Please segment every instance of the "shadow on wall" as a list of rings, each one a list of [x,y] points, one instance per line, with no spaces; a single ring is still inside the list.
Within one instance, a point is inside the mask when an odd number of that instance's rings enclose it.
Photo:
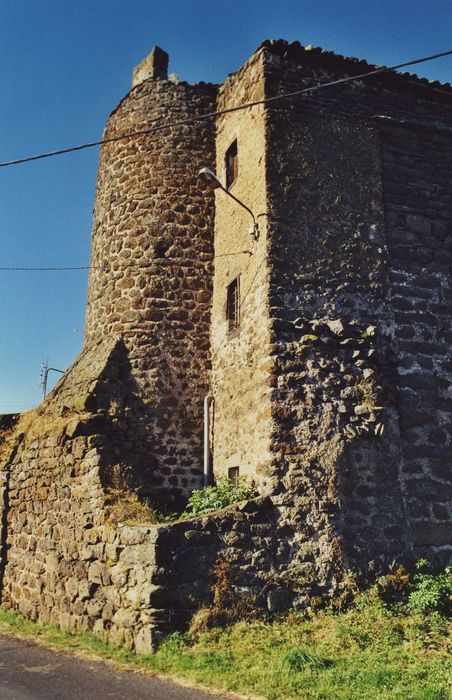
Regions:
[[[6,487],[15,463],[19,464],[25,451],[34,443],[34,471],[38,473],[52,447],[67,451],[69,442],[85,439],[100,458],[98,473],[104,490],[111,488],[136,492],[141,499],[147,499],[163,508],[171,503],[170,493],[166,494],[158,458],[158,443],[161,437],[150,434],[148,416],[156,408],[142,399],[139,385],[133,376],[127,350],[121,338],[111,337],[92,344],[84,350],[39,407],[18,417],[16,425],[6,426],[2,432],[9,435],[0,454],[2,479]],[[62,463],[55,466],[55,480],[65,473],[67,466]],[[6,524],[8,492],[8,487],[4,492],[3,518]],[[77,464],[72,469],[77,472]]]
[[[1,505],[0,540],[0,606],[2,604],[5,571],[7,563],[8,547],[7,539],[8,529],[8,519],[10,496],[11,466],[22,441],[24,435],[19,435],[16,446],[14,445],[7,459],[7,462],[1,472]],[[8,450],[8,438],[17,422],[19,418],[19,414],[1,416],[0,421],[0,448]]]
[[[76,419],[66,435],[71,439],[84,436],[90,436],[100,456],[99,473],[103,488],[137,492],[139,497],[162,509],[174,506],[174,502],[182,508],[186,501],[176,502],[167,475],[163,473],[158,457],[164,436],[151,432],[151,417],[159,408],[145,400],[138,381],[133,375],[128,351],[122,339],[110,338],[91,346],[83,353],[96,358],[102,353],[100,346],[106,346],[106,358],[98,374],[90,377],[89,388],[82,407],[88,414]],[[79,370],[77,362],[69,372],[74,372],[76,380]],[[55,398],[58,402],[60,385],[55,388]],[[70,384],[75,380],[68,374],[67,380]],[[85,363],[93,370],[91,362]]]
[[[395,560],[402,560],[406,562],[410,559],[409,542],[405,506],[399,480],[398,453],[394,454],[387,442],[378,437],[372,436],[357,441],[347,447],[337,462],[340,509],[340,525],[344,544],[345,568],[360,572],[366,578],[384,570]]]

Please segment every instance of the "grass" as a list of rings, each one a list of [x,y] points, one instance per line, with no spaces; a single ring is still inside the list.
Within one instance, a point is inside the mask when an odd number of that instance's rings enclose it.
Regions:
[[[173,634],[154,656],[137,657],[126,650],[109,646],[89,633],[75,634],[32,623],[8,611],[0,611],[0,631],[40,640],[55,647],[81,652],[150,672],[167,674],[222,690],[263,697],[269,700],[292,700],[304,698],[323,700],[447,700],[452,697],[452,672],[447,621],[437,613],[426,615],[389,611],[372,591],[361,596],[353,609],[343,613],[321,612],[308,618],[293,613],[279,621],[242,622],[225,629],[214,629],[193,639],[187,634]]]

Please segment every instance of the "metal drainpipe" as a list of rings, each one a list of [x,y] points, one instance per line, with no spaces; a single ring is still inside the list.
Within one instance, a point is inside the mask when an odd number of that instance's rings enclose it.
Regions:
[[[213,395],[207,395],[204,399],[204,486],[211,485],[212,479],[212,466],[211,461],[210,438],[210,407],[214,400]]]

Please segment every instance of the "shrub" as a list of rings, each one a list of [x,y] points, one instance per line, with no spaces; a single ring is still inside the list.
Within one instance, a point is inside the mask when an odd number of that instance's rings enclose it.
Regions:
[[[380,577],[377,582],[377,586],[378,592],[382,600],[386,603],[392,604],[400,602],[406,602],[407,597],[412,586],[411,579],[411,574],[407,571],[403,565],[400,565],[390,573]]]
[[[191,517],[216,511],[237,502],[253,497],[255,493],[253,489],[243,477],[237,483],[231,482],[226,476],[220,480],[216,486],[208,486],[202,489],[194,491],[190,497],[185,511],[181,517]]]
[[[449,566],[444,572],[435,575],[431,570],[429,561],[422,559],[417,562],[416,569],[417,571],[413,579],[414,587],[408,598],[408,607],[411,611],[425,614],[435,612],[447,615],[452,612],[452,570]]]

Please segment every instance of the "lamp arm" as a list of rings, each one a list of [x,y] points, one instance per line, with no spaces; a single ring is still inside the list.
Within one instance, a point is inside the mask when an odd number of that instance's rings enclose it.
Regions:
[[[254,214],[250,208],[248,207],[240,200],[235,196],[227,189],[221,185],[221,189],[230,197],[236,202],[250,214],[253,220],[253,226],[256,227],[257,223],[256,218]]]

